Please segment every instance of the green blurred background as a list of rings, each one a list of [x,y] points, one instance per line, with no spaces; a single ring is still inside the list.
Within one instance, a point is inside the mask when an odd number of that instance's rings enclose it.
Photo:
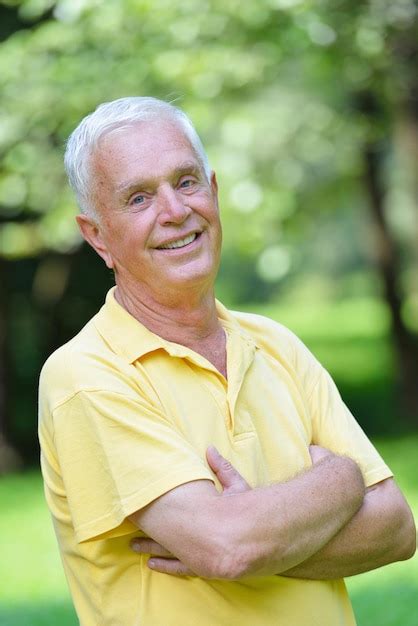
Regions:
[[[151,95],[175,102],[193,118],[218,176],[224,228],[224,250],[217,295],[227,306],[266,313],[296,331],[332,373],[348,405],[392,465],[403,488],[417,511],[418,391],[418,174],[418,44],[417,7],[413,0],[369,0],[357,3],[346,0],[15,0],[0,0],[0,475],[1,518],[0,523],[0,622],[1,626],[75,624],[45,505],[37,466],[36,411],[37,380],[42,363],[53,350],[73,335],[99,307],[113,278],[96,256],[82,244],[75,223],[75,202],[66,184],[62,163],[64,140],[83,116],[101,102],[128,95]],[[349,580],[360,626],[415,626],[418,619],[418,570],[416,559]]]

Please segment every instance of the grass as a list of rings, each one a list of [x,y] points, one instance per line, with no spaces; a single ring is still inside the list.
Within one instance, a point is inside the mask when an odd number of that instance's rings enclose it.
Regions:
[[[51,520],[43,496],[42,481],[38,470],[0,478],[0,501],[2,505],[2,513],[0,517],[0,578],[1,582],[0,595],[0,626],[75,626],[77,622],[70,600],[62,567],[56,545]]]
[[[4,477],[0,481],[0,501],[2,505],[2,514],[0,518],[0,626],[76,626],[77,621],[72,608],[53,533],[51,521],[43,498],[41,477],[36,470],[26,473]],[[411,561],[394,564],[382,569],[348,579],[347,583],[353,602],[359,626],[416,626],[416,611],[418,592],[418,560],[415,556]],[[400,485],[417,515],[418,505],[417,463],[418,435],[391,440],[378,440],[376,444],[394,471]]]
[[[76,626],[77,621],[72,608],[47,509],[43,499],[41,479],[38,471],[0,478],[0,626]],[[393,418],[391,391],[393,384],[392,358],[387,339],[387,315],[381,304],[369,299],[343,301],[331,306],[274,306],[260,308],[259,312],[279,320],[297,332],[332,373],[347,396],[351,395],[360,411],[374,413],[374,420],[367,424],[368,430],[376,432],[392,423],[392,432],[398,428]],[[346,580],[360,626],[417,626],[418,557],[409,561],[395,564]],[[418,435],[398,436],[388,438],[375,438],[375,442],[392,469],[416,516],[418,512],[417,454],[418,446]]]
[[[392,564],[384,568],[354,577],[347,580],[347,584],[358,619],[359,626],[413,626],[417,625],[418,571],[418,558],[416,554],[413,559],[405,562]],[[398,483],[406,497],[413,511],[415,519],[418,519],[418,486],[416,478],[418,471],[417,455],[418,445],[418,435],[394,439],[375,440],[374,443],[390,466]]]

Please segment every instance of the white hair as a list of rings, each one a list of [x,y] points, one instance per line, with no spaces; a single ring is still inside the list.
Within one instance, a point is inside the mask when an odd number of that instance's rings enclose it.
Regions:
[[[126,97],[99,105],[94,112],[86,116],[68,138],[64,159],[65,168],[67,172],[70,184],[75,193],[81,212],[90,215],[94,216],[96,211],[92,197],[91,172],[91,159],[99,141],[106,133],[112,130],[139,122],[160,119],[164,119],[176,123],[189,141],[202,167],[207,180],[210,180],[211,171],[207,155],[200,139],[191,121],[183,111],[171,104],[153,97]]]

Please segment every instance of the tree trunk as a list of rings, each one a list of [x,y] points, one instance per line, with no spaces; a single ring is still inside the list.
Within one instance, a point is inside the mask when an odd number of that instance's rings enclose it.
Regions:
[[[382,180],[382,156],[377,143],[369,142],[364,146],[365,180],[376,237],[376,260],[378,269],[381,275],[384,288],[384,293],[391,315],[391,333],[397,357],[397,368],[402,407],[409,420],[418,423],[418,350],[417,339],[406,327],[402,318],[401,311],[402,300],[399,289],[399,264],[395,245],[389,230],[384,211],[384,190]]]
[[[10,370],[8,366],[7,333],[7,298],[5,286],[5,282],[6,274],[4,266],[5,262],[0,259],[0,475],[16,470],[21,466],[21,458],[13,446],[8,442],[7,433],[8,418],[7,385],[7,375]]]

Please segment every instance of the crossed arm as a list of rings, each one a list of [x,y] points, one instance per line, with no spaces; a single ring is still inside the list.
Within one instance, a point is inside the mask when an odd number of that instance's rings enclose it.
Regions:
[[[366,571],[393,561],[409,558],[415,552],[415,528],[409,508],[393,480],[389,479],[365,491],[360,471],[356,464],[348,458],[338,456],[314,445],[311,449],[313,467],[289,481],[263,488],[251,489],[235,469],[213,449],[208,450],[208,461],[223,487],[223,493],[219,494],[211,482],[204,480],[191,482],[173,489],[129,518],[152,539],[136,539],[132,546],[136,551],[154,555],[148,564],[155,570],[171,574],[191,574],[212,578],[237,579],[243,576],[280,574],[300,578],[338,578]]]

